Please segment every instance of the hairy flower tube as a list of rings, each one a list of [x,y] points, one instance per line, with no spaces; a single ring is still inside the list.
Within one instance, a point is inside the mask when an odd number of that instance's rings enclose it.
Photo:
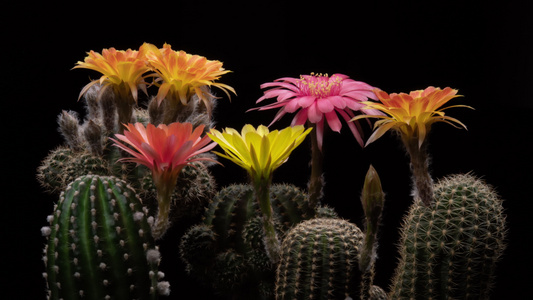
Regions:
[[[269,192],[273,171],[286,162],[292,151],[301,144],[312,128],[305,130],[304,126],[300,125],[283,129],[270,131],[267,127],[260,125],[257,129],[250,125],[245,125],[242,129],[240,134],[237,130],[231,128],[227,128],[221,132],[212,128],[208,134],[212,140],[218,143],[220,147],[224,150],[225,154],[213,151],[218,155],[228,159],[245,169],[250,175],[263,216],[263,226],[266,237],[265,242],[266,251],[273,264],[279,260],[280,243],[277,236],[274,226]]]
[[[91,50],[83,62],[79,61],[73,69],[81,68],[94,70],[102,74],[99,80],[94,80],[85,86],[80,93],[80,98],[88,91],[90,87],[97,83],[102,86],[99,92],[98,98],[111,91],[114,95],[113,100],[117,106],[119,131],[121,131],[120,124],[130,122],[132,117],[133,107],[137,102],[139,88],[147,95],[145,80],[147,75],[144,75],[152,69],[147,65],[145,58],[146,47],[141,47],[139,51],[130,49],[126,50],[116,50],[115,48],[103,49],[101,54]]]
[[[276,102],[254,109],[261,110],[280,108],[272,123],[278,120],[287,113],[296,113],[292,121],[292,125],[303,125],[308,121],[316,125],[316,135],[319,149],[322,149],[324,127],[325,121],[333,131],[340,132],[342,126],[339,115],[347,122],[348,126],[359,144],[363,147],[363,141],[360,133],[354,122],[348,122],[354,115],[354,110],[369,114],[380,114],[380,112],[372,108],[367,108],[361,102],[370,99],[377,99],[373,91],[373,87],[363,82],[353,80],[342,74],[335,74],[331,76],[311,73],[311,75],[301,75],[299,79],[287,77],[281,78],[269,83],[261,84],[262,89],[269,88],[257,102],[258,103],[270,98],[276,98]]]
[[[175,187],[179,174],[183,167],[192,162],[203,160],[214,160],[203,157],[197,157],[197,155],[208,151],[215,147],[217,143],[210,143],[211,139],[207,136],[201,137],[204,129],[203,124],[195,128],[189,123],[174,123],[167,125],[161,124],[156,127],[150,123],[146,127],[141,123],[129,124],[123,134],[115,134],[117,139],[113,139],[114,145],[132,155],[132,157],[123,158],[119,161],[133,162],[144,165],[151,170],[154,183],[157,189],[158,215],[152,233],[156,239],[161,237],[169,226],[168,216],[170,209],[171,195]]]
[[[408,93],[393,93],[389,94],[376,88],[375,93],[381,102],[362,102],[370,109],[376,109],[387,115],[359,115],[351,120],[358,120],[364,118],[381,118],[374,124],[374,132],[367,141],[367,145],[375,141],[389,130],[394,130],[400,133],[401,138],[411,158],[411,166],[415,183],[414,195],[419,197],[428,206],[432,203],[433,195],[432,180],[428,171],[428,158],[425,141],[433,123],[444,122],[457,127],[461,126],[466,129],[465,125],[455,118],[445,115],[444,109],[455,107],[471,107],[463,105],[455,105],[442,108],[448,101],[459,96],[456,90],[449,87],[442,89],[430,86],[424,90],[418,90]]]
[[[149,63],[157,74],[158,80],[156,84],[159,88],[156,98],[159,104],[165,99],[187,105],[191,96],[195,93],[203,102],[210,114],[212,107],[209,97],[213,97],[205,87],[209,87],[213,86],[220,89],[230,97],[229,90],[235,94],[235,90],[231,86],[216,82],[221,76],[229,72],[222,67],[222,62],[209,60],[202,56],[189,54],[183,51],[176,51],[171,49],[171,45],[165,43],[161,49],[151,44],[146,43],[142,45],[148,49],[146,56]]]

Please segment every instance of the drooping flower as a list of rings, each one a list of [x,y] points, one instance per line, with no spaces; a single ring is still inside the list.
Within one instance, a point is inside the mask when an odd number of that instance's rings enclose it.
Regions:
[[[147,64],[145,58],[145,47],[141,47],[139,51],[130,49],[126,50],[116,50],[115,48],[103,49],[101,54],[92,50],[86,54],[88,55],[83,62],[79,61],[73,69],[81,68],[90,69],[102,73],[102,75],[99,80],[95,80],[86,85],[80,93],[80,97],[87,92],[92,85],[98,83],[106,87],[112,86],[121,93],[124,98],[131,95],[134,101],[137,101],[139,88],[146,93],[145,73],[151,70]]]
[[[166,98],[170,98],[174,100],[178,100],[185,106],[188,102],[191,95],[196,94],[205,104],[208,110],[211,111],[211,105],[208,96],[212,96],[205,87],[215,86],[223,91],[230,97],[229,90],[235,94],[235,90],[231,86],[216,82],[221,76],[229,72],[222,67],[222,62],[209,60],[202,56],[189,54],[183,51],[176,51],[171,49],[171,45],[165,43],[161,49],[151,44],[145,43],[144,45],[148,50],[146,56],[149,63],[157,74],[160,81],[155,83],[159,85],[159,90],[156,99],[159,103]]]
[[[214,160],[204,157],[197,157],[197,155],[208,151],[215,147],[217,143],[210,143],[211,139],[207,136],[201,137],[204,128],[203,124],[193,129],[192,123],[173,123],[168,125],[162,124],[155,126],[149,123],[146,127],[141,123],[129,124],[123,134],[116,134],[116,139],[112,139],[115,145],[133,156],[120,159],[120,161],[132,162],[147,166],[152,172],[152,177],[157,190],[158,205],[159,209],[157,220],[152,232],[156,238],[161,236],[169,226],[168,217],[171,196],[176,184],[180,171],[189,163],[202,160]]]
[[[243,168],[248,171],[254,181],[269,179],[274,171],[287,160],[292,151],[301,144],[312,128],[305,130],[304,126],[300,125],[292,127],[288,127],[280,131],[276,130],[271,131],[265,126],[261,125],[256,129],[251,125],[247,124],[242,128],[241,133],[232,128],[227,128],[221,132],[217,130],[213,129],[208,134],[212,140],[218,143],[226,153],[213,152],[232,161]]]
[[[272,123],[278,120],[287,113],[296,113],[292,121],[292,125],[302,125],[307,121],[316,124],[316,135],[319,148],[322,148],[324,126],[325,120],[333,131],[340,132],[342,125],[338,115],[342,117],[347,123],[354,136],[362,147],[363,141],[356,125],[352,122],[348,122],[354,115],[354,111],[359,111],[370,114],[380,114],[380,112],[370,108],[366,108],[361,102],[370,99],[377,99],[373,91],[373,87],[363,82],[353,80],[342,74],[335,74],[331,76],[311,73],[311,75],[301,75],[299,79],[287,77],[277,79],[273,82],[262,84],[261,89],[269,88],[257,102],[258,103],[266,99],[276,97],[277,102],[253,109],[263,110],[280,108]]]
[[[399,131],[402,137],[406,141],[416,138],[419,147],[421,147],[433,123],[438,122],[444,122],[452,125],[456,127],[460,126],[466,129],[466,126],[457,119],[445,115],[444,109],[455,107],[471,107],[463,105],[456,105],[443,108],[441,107],[454,98],[459,97],[456,90],[449,87],[442,89],[430,86],[424,90],[419,90],[413,91],[408,94],[404,93],[393,93],[389,94],[378,89],[374,90],[381,103],[368,101],[363,103],[367,108],[380,111],[388,115],[359,115],[351,120],[356,120],[364,118],[378,118],[383,119],[376,122],[374,126],[374,132],[367,141],[367,145],[375,141],[386,132],[391,129]]]

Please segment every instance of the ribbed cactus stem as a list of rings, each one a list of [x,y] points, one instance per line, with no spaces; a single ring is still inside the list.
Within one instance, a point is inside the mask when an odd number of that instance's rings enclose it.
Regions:
[[[488,299],[491,286],[494,280],[495,266],[505,248],[506,224],[502,201],[489,185],[469,174],[450,176],[439,181],[434,188],[435,204],[431,207],[427,207],[417,198],[412,205],[408,214],[405,218],[401,233],[400,248],[401,259],[396,271],[391,288],[390,299]]]
[[[72,182],[62,194],[53,214],[47,218],[51,226],[42,228],[42,233],[47,236],[48,241],[43,259],[46,266],[46,275],[49,291],[49,299],[157,299],[157,291],[166,284],[157,282],[164,275],[157,271],[159,260],[159,253],[154,247],[146,215],[147,210],[142,205],[134,190],[124,182],[113,177],[88,175],[81,177]]]
[[[278,266],[276,277],[276,299],[343,299],[356,296],[361,274],[358,271],[356,265],[363,234],[356,225],[340,219],[312,219],[299,224],[289,231],[282,243],[281,261]]]
[[[270,197],[270,187],[272,178],[271,177],[267,179],[262,178],[254,181],[254,187],[261,212],[262,212],[263,224],[263,228],[265,236],[265,242],[264,240],[265,248],[266,252],[270,259],[272,263],[276,264],[279,260],[280,250],[280,242],[277,235],[274,225],[273,214]]]
[[[434,203],[433,190],[433,180],[429,173],[429,156],[427,150],[427,144],[425,140],[421,145],[419,142],[418,136],[414,135],[410,140],[404,139],[403,141],[410,156],[411,164],[411,168],[413,179],[413,196],[416,198],[420,198],[424,205],[429,207]]]

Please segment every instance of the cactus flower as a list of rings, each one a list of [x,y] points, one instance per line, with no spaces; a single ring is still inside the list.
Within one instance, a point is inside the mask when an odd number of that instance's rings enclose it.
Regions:
[[[80,93],[80,97],[87,92],[90,87],[97,83],[106,86],[112,85],[119,91],[125,94],[123,96],[126,99],[129,93],[136,102],[138,98],[138,87],[146,93],[146,83],[144,82],[145,76],[142,76],[151,69],[147,64],[144,57],[145,51],[145,47],[141,47],[138,51],[129,49],[125,51],[123,50],[116,50],[115,48],[103,49],[101,54],[91,50],[83,62],[79,61],[73,69],[81,68],[90,69],[102,73],[102,75],[99,80],[95,80],[86,85]]]
[[[183,51],[176,51],[171,49],[171,45],[165,43],[161,49],[156,48],[154,45],[146,43],[144,45],[148,50],[146,56],[149,63],[155,71],[161,82],[162,83],[155,82],[159,89],[156,99],[160,104],[163,99],[168,98],[179,101],[186,106],[191,95],[196,94],[205,104],[209,112],[211,111],[211,105],[208,98],[209,92],[202,87],[206,86],[214,86],[220,89],[230,97],[229,91],[235,93],[235,91],[231,86],[213,81],[220,79],[221,75],[231,72],[222,68],[222,62],[209,60],[202,56],[189,54]]]
[[[444,109],[455,107],[471,107],[463,105],[455,105],[442,108],[448,101],[459,96],[456,90],[449,87],[442,89],[430,86],[424,90],[417,90],[409,93],[389,94],[378,89],[374,90],[381,103],[373,102],[363,102],[370,109],[375,109],[387,114],[389,116],[377,115],[360,115],[352,119],[352,121],[364,118],[381,118],[374,124],[374,132],[367,141],[367,145],[378,139],[386,132],[391,129],[398,131],[411,159],[411,168],[413,175],[414,186],[413,195],[420,198],[426,206],[431,206],[434,201],[433,194],[433,181],[429,173],[429,161],[425,141],[433,123],[438,122],[444,122],[457,127],[461,126],[466,129],[465,125],[456,119],[445,115]]]
[[[270,104],[254,109],[261,110],[280,108],[272,123],[278,120],[287,113],[296,113],[292,121],[292,125],[303,125],[307,121],[316,125],[316,135],[319,149],[322,149],[324,127],[325,121],[333,131],[340,132],[342,125],[338,115],[344,119],[359,144],[363,147],[363,141],[356,125],[352,122],[348,122],[354,115],[353,111],[380,115],[379,111],[372,108],[367,108],[361,102],[369,98],[377,100],[373,91],[373,87],[363,82],[353,80],[342,74],[335,74],[331,76],[311,73],[311,75],[301,75],[299,79],[286,77],[278,79],[273,82],[262,84],[261,89],[269,88],[262,97],[258,99],[257,103],[269,98],[277,98],[275,103]]]
[[[211,139],[207,136],[201,137],[204,128],[203,124],[193,129],[192,123],[173,123],[168,125],[162,124],[156,127],[152,123],[145,126],[141,123],[125,125],[127,130],[122,134],[115,135],[118,140],[112,138],[114,145],[134,156],[127,158],[122,158],[121,161],[128,161],[147,166],[152,172],[153,180],[157,190],[159,212],[153,232],[155,237],[161,236],[168,227],[168,217],[171,195],[175,187],[179,174],[183,167],[192,162],[203,160],[213,160],[205,157],[196,157],[197,155],[208,151],[215,147],[217,143],[210,143]],[[128,144],[131,148],[119,141]]]
[[[381,102],[362,102],[369,109],[374,109],[382,112],[388,115],[359,115],[351,120],[357,120],[363,118],[378,118],[383,119],[375,122],[375,131],[367,141],[367,145],[375,141],[391,128],[400,132],[404,141],[410,140],[416,138],[420,148],[429,131],[432,124],[436,122],[445,122],[454,126],[459,125],[466,129],[465,125],[456,119],[445,115],[444,109],[455,107],[471,107],[463,105],[457,105],[440,108],[452,99],[461,96],[455,94],[459,91],[448,87],[441,89],[430,86],[424,90],[419,90],[413,91],[408,94],[402,93],[393,93],[389,94],[378,89],[373,90]]]
[[[263,180],[270,178],[273,171],[286,161],[293,150],[300,145],[306,136],[312,129],[305,130],[302,125],[292,127],[288,127],[280,131],[276,130],[271,131],[265,126],[261,125],[256,129],[250,124],[243,126],[241,133],[232,128],[227,128],[222,132],[212,129],[208,135],[222,147],[226,154],[215,152],[219,156],[229,159],[238,165],[247,170],[254,181]]]
[[[227,158],[248,171],[252,180],[256,195],[263,217],[263,228],[265,235],[265,249],[272,263],[276,264],[279,260],[280,250],[280,243],[275,229],[269,191],[272,178],[272,172],[285,162],[286,162],[291,152],[300,145],[312,128],[305,130],[302,125],[286,128],[280,131],[277,130],[271,131],[266,127],[261,124],[257,129],[250,125],[245,125],[240,133],[233,128],[227,128],[222,132],[212,129],[208,135],[223,148],[225,154],[214,152],[219,156]]]

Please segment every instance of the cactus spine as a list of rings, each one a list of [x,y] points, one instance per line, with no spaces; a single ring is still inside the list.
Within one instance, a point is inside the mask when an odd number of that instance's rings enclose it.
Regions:
[[[441,180],[434,187],[435,204],[430,208],[417,199],[404,220],[401,237],[400,248],[401,259],[396,271],[391,288],[391,298],[430,299],[487,299],[492,285],[495,266],[505,247],[504,239],[506,234],[505,217],[501,201],[491,187],[473,176],[468,174],[451,176]]]
[[[146,210],[133,189],[124,182],[113,177],[87,175],[74,180],[61,195],[52,215],[48,217],[50,227],[43,227],[42,231],[48,240],[43,259],[46,266],[46,277],[49,290],[49,299],[157,299],[158,291],[168,293],[168,284],[157,280],[165,275],[158,271],[159,253],[155,248],[146,216]]]
[[[203,223],[189,229],[182,238],[180,246],[180,253],[186,265],[186,269],[191,275],[204,281],[212,283],[214,288],[218,293],[225,294],[239,295],[248,299],[268,299],[272,297],[275,270],[265,250],[265,240],[262,216],[251,185],[233,184],[220,190],[210,203],[206,211]],[[270,197],[276,231],[281,235],[290,228],[303,220],[311,218],[316,215],[337,216],[331,209],[325,208],[316,211],[308,206],[308,199],[306,194],[294,186],[285,184],[272,184],[270,191]]]
[[[282,258],[276,273],[276,299],[343,299],[355,295],[361,276],[357,264],[359,252],[364,236],[360,229],[356,225],[340,219],[312,219],[301,223],[289,231],[282,244]]]

